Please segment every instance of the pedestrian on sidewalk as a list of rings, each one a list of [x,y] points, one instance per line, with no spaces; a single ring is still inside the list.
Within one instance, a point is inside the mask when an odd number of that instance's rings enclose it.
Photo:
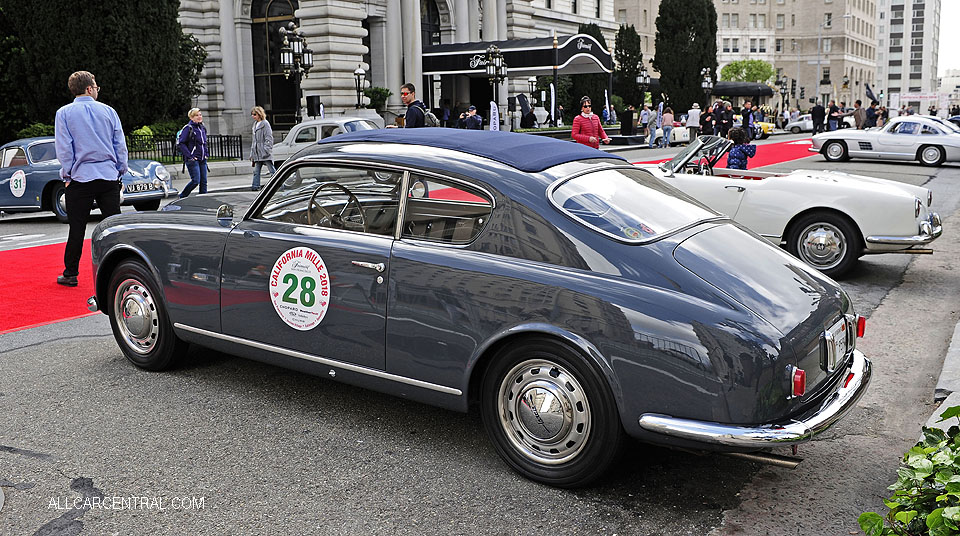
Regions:
[[[251,111],[251,115],[255,121],[253,128],[252,142],[250,156],[254,170],[253,171],[253,180],[251,188],[254,192],[261,188],[260,180],[262,167],[266,165],[270,171],[271,177],[276,171],[272,156],[272,151],[274,140],[272,129],[270,123],[265,117],[265,111],[263,107],[259,106],[254,106]]]
[[[207,165],[208,155],[207,132],[202,122],[203,118],[199,108],[192,108],[188,113],[189,121],[180,132],[178,139],[178,147],[185,160],[185,164],[191,179],[179,196],[179,198],[186,198],[195,187],[199,186],[199,193],[204,195],[207,191]]]
[[[663,112],[662,119],[662,127],[663,135],[661,141],[660,147],[665,148],[670,147],[674,120],[674,114],[671,107],[666,107]]]
[[[573,139],[578,143],[598,149],[600,142],[607,144],[611,142],[602,127],[601,122],[598,116],[592,112],[592,103],[589,97],[585,96],[581,98],[581,114],[574,117],[571,134]]]
[[[60,176],[65,183],[66,208],[69,230],[64,253],[64,270],[57,280],[57,284],[73,287],[78,285],[79,266],[86,225],[95,200],[104,218],[120,213],[120,177],[127,172],[128,153],[120,119],[113,108],[97,101],[100,89],[92,72],[76,71],[68,79],[68,88],[75,97],[73,102],[60,108],[55,114],[55,143],[57,158],[61,165]]]
[[[644,104],[641,111],[639,116],[639,120],[637,124],[638,128],[637,133],[641,138],[640,143],[643,143],[644,137],[647,133],[647,126],[650,121],[650,117],[651,113],[648,105]]]
[[[686,127],[689,133],[689,140],[688,144],[693,143],[698,137],[700,129],[700,121],[701,111],[698,103],[694,102],[691,108],[688,112],[686,122]]]

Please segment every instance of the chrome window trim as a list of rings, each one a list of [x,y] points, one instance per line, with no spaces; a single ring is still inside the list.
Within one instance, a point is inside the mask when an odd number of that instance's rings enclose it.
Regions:
[[[383,371],[310,354],[238,337],[214,332],[176,322],[173,327],[201,335],[292,357],[338,368],[374,377],[456,396],[462,396],[462,390],[411,378],[388,373]]]
[[[619,242],[632,245],[643,245],[655,242],[696,226],[705,223],[723,221],[733,221],[730,217],[720,215],[715,217],[702,219],[667,230],[651,238],[639,240],[633,240],[611,233],[575,217],[558,205],[553,196],[554,191],[567,181],[592,173],[617,169],[645,171],[630,164],[622,165],[616,164],[607,166],[586,169],[558,179],[550,184],[545,192],[548,202],[561,214],[579,225]],[[661,180],[651,173],[647,171],[654,179]],[[708,211],[714,211],[703,205]]]

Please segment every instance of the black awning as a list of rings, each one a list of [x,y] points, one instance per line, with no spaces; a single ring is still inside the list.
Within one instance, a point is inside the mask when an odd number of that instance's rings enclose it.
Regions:
[[[711,94],[719,96],[761,97],[764,96],[773,96],[773,89],[765,84],[752,82],[717,81]]]
[[[558,44],[555,52],[552,37],[486,42],[443,44],[423,47],[423,75],[459,74],[479,77],[486,76],[486,50],[491,45],[496,45],[503,55],[508,68],[508,75],[539,76],[552,74],[555,65],[561,74],[611,73],[613,69],[612,56],[591,36],[584,33],[571,36],[557,36]]]

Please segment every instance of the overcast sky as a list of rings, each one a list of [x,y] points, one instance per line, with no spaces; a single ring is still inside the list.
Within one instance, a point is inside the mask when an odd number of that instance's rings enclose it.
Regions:
[[[942,77],[947,69],[960,69],[960,56],[957,52],[960,48],[960,33],[950,26],[952,22],[957,21],[960,16],[960,1],[956,0],[943,0],[941,4],[940,31],[940,47],[938,55],[938,75]]]

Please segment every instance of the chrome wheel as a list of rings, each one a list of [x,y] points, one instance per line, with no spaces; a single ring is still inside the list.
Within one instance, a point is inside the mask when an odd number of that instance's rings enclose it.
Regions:
[[[921,151],[921,161],[924,165],[933,166],[939,165],[943,159],[943,153],[941,148],[934,146],[926,146]]]
[[[137,280],[131,279],[125,279],[116,287],[113,310],[120,334],[120,338],[127,348],[141,355],[151,352],[157,344],[160,324],[157,306],[149,289]]]
[[[585,391],[576,377],[557,364],[547,360],[535,359],[520,363],[503,376],[498,395],[498,410],[500,421],[506,436],[518,452],[530,461],[542,464],[551,465],[567,462],[576,457],[587,443],[591,430],[591,412]]]
[[[797,249],[800,259],[820,270],[828,270],[835,267],[841,263],[848,250],[847,239],[839,228],[827,222],[816,222],[802,229],[798,238]]]
[[[829,143],[825,149],[825,154],[829,160],[840,160],[845,157],[846,149],[841,143],[837,142]]]

